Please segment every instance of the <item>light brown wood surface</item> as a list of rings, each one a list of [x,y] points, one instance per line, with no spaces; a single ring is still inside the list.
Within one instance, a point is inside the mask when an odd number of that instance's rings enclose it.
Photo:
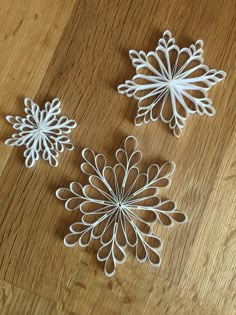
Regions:
[[[166,314],[227,315],[236,313],[236,160],[235,43],[235,0],[209,1],[174,0],[170,1],[116,0],[84,1],[34,0],[18,1],[0,0],[0,84],[1,93],[0,108],[0,314],[22,315],[29,314],[45,315],[52,314]],[[176,201],[180,210],[188,215],[189,223],[169,229],[158,227],[157,233],[164,241],[161,268],[155,268],[147,264],[138,264],[131,254],[126,264],[119,266],[115,276],[109,279],[104,276],[102,265],[96,261],[95,249],[64,248],[63,237],[67,234],[69,225],[75,221],[77,214],[65,211],[63,203],[56,199],[55,192],[58,187],[66,187],[70,182],[81,178],[80,164],[82,148],[89,147],[111,158],[126,136],[131,134],[137,137],[140,149],[144,152],[144,164],[156,161],[174,160],[177,167],[172,186],[163,193]],[[204,40],[204,60],[211,67],[228,72],[226,79],[212,88],[209,94],[217,110],[217,114],[213,118],[196,116],[189,118],[180,139],[176,139],[161,121],[136,128],[133,123],[138,102],[116,93],[117,85],[132,77],[135,72],[128,57],[128,49],[148,51],[154,49],[161,34],[166,29],[170,29],[181,47],[188,46],[200,38]],[[79,125],[72,133],[72,140],[76,147],[74,151],[61,154],[59,168],[51,168],[47,162],[40,160],[33,169],[25,169],[22,148],[8,147],[3,143],[13,131],[4,119],[7,114],[22,115],[24,97],[30,97],[40,104],[55,97],[62,99],[64,114],[78,121]]]

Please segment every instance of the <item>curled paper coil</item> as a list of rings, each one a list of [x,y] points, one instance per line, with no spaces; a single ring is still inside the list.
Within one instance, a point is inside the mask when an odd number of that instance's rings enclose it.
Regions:
[[[159,223],[170,228],[175,222],[185,223],[188,217],[177,209],[175,202],[168,200],[162,200],[159,196],[159,189],[169,186],[171,177],[175,169],[175,163],[167,162],[161,166],[154,164],[149,167],[146,173],[141,173],[138,166],[143,154],[136,148],[137,142],[136,137],[130,136],[125,139],[124,148],[117,150],[115,155],[117,163],[112,167],[108,165],[105,156],[100,154],[95,154],[92,150],[87,148],[82,151],[84,162],[81,166],[82,172],[88,175],[89,184],[84,186],[77,182],[72,182],[69,188],[61,188],[57,190],[56,196],[65,202],[65,208],[72,211],[79,210],[81,215],[81,220],[72,224],[70,228],[70,233],[64,238],[64,244],[69,247],[79,244],[82,248],[90,245],[93,240],[98,242],[97,260],[104,262],[104,272],[109,277],[115,274],[116,265],[124,263],[127,258],[127,248],[130,247],[134,249],[138,262],[148,261],[154,266],[161,266],[160,252],[162,245],[161,239],[154,235],[152,227],[153,223]]]
[[[77,125],[74,120],[69,119],[65,116],[57,117],[61,112],[60,107],[61,103],[59,99],[54,99],[51,103],[47,102],[45,105],[45,109],[41,110],[38,105],[26,97],[24,101],[26,117],[23,118],[18,116],[15,117],[7,115],[6,120],[13,125],[13,128],[19,133],[13,134],[11,138],[5,141],[6,144],[12,146],[25,146],[24,156],[25,158],[25,164],[28,168],[32,167],[41,155],[44,160],[48,160],[50,164],[55,167],[58,166],[58,160],[59,152],[63,152],[65,149],[73,151],[74,147],[70,139],[67,134],[71,133],[71,129],[75,128]]]
[[[175,136],[179,137],[184,126],[186,120],[190,114],[195,114],[212,116],[216,113],[211,101],[208,97],[208,90],[219,81],[223,80],[226,75],[225,71],[218,71],[203,64],[203,40],[198,40],[188,48],[184,48],[180,49],[175,43],[175,39],[172,37],[171,32],[167,30],[164,34],[155,50],[147,53],[140,51],[130,50],[129,55],[133,65],[136,69],[136,74],[133,78],[118,86],[118,93],[125,94],[129,97],[134,97],[138,102],[138,108],[135,123],[138,126],[160,119],[172,129]]]

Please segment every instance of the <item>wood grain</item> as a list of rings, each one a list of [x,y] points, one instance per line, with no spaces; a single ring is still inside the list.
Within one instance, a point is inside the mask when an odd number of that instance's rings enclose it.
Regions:
[[[174,0],[170,1],[117,0],[85,1],[8,1],[0,0],[0,65],[1,107],[0,132],[1,136],[0,155],[0,293],[0,314],[210,314],[236,314],[236,278],[235,273],[236,227],[236,161],[235,50],[235,4],[233,0],[207,1]],[[189,216],[189,224],[171,229],[157,228],[156,232],[165,241],[162,253],[162,266],[157,270],[147,264],[139,265],[131,255],[127,263],[119,267],[115,276],[110,279],[105,278],[101,265],[97,263],[94,249],[67,248],[63,247],[63,238],[68,231],[68,227],[76,218],[76,214],[66,212],[62,203],[55,198],[55,190],[59,187],[66,187],[72,181],[83,178],[80,171],[81,149],[87,147],[104,154],[111,160],[115,151],[129,134],[136,136],[144,156],[144,166],[157,161],[173,160],[178,165],[172,187],[161,195],[170,197],[178,203],[178,208]],[[161,33],[167,29],[171,30],[180,46],[188,46],[201,37],[205,42],[204,53],[205,62],[212,68],[221,69],[228,73],[225,80],[211,89],[210,95],[218,112],[214,118],[193,116],[189,118],[181,137],[177,140],[161,122],[135,128],[133,121],[138,102],[116,93],[117,85],[132,77],[135,72],[128,57],[128,49],[148,51],[155,48]],[[34,169],[25,169],[22,148],[9,148],[2,143],[11,135],[11,128],[5,121],[5,114],[20,115],[23,111],[23,99],[26,95],[39,103],[58,96],[62,101],[64,114],[78,121],[79,127],[71,133],[76,149],[61,155],[59,167],[55,169],[43,161],[39,161]]]
[[[47,315],[56,314],[57,308],[56,304],[51,301],[38,296],[28,291],[22,289],[6,282],[7,281],[0,281],[0,304],[1,314],[4,315],[13,314],[17,315],[28,314],[43,314]]]

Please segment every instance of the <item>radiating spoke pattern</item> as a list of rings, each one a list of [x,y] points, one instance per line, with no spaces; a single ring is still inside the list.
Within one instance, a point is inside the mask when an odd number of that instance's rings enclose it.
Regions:
[[[209,69],[203,62],[203,41],[199,40],[188,48],[180,48],[175,44],[175,40],[172,36],[170,31],[165,31],[155,51],[149,52],[130,50],[129,54],[133,65],[136,69],[136,74],[133,78],[118,86],[118,93],[125,94],[129,97],[133,97],[138,100],[138,108],[135,123],[137,126],[160,119],[172,129],[175,136],[179,137],[189,114],[193,114],[206,115],[211,116],[215,114],[215,108],[213,107],[211,99],[208,98],[208,90],[219,81],[223,80],[226,74],[224,71],[218,71],[214,69]]]
[[[80,210],[81,220],[70,226],[70,232],[64,239],[65,245],[70,247],[78,244],[82,247],[88,246],[93,240],[97,240],[98,245],[97,260],[104,262],[104,271],[107,276],[111,276],[115,273],[116,265],[124,263],[127,257],[127,248],[132,247],[139,262],[149,261],[153,266],[160,266],[160,251],[162,244],[160,239],[154,235],[152,228],[153,223],[160,223],[165,226],[172,226],[174,222],[185,223],[187,219],[186,215],[178,211],[174,202],[170,200],[162,200],[159,196],[159,189],[169,186],[171,177],[175,169],[175,163],[167,162],[160,167],[156,164],[151,165],[145,173],[140,172],[138,165],[142,158],[142,152],[136,149],[137,141],[135,137],[131,136],[126,138],[124,148],[116,150],[116,164],[112,167],[108,165],[105,156],[100,154],[95,154],[92,150],[87,148],[82,151],[84,162],[81,166],[82,172],[88,175],[89,184],[83,186],[77,182],[72,182],[68,188],[59,188],[56,193],[58,198],[65,201],[65,209],[70,210]]]
[[[40,110],[39,106],[27,97],[24,101],[26,117],[22,118],[18,116],[14,117],[10,116],[5,117],[9,123],[13,124],[13,128],[19,133],[13,134],[11,138],[5,141],[6,145],[17,146],[25,146],[24,156],[25,158],[25,164],[28,168],[32,167],[41,155],[44,160],[48,160],[52,166],[58,166],[58,160],[59,152],[63,152],[65,149],[69,150],[73,150],[74,147],[69,137],[67,136],[71,131],[77,125],[75,121],[69,119],[65,116],[57,117],[61,112],[59,99],[54,99],[51,103],[47,102],[45,105],[45,109]]]

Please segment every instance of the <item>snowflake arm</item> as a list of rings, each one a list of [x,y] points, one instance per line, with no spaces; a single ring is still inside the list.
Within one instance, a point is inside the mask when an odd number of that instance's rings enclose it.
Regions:
[[[138,126],[160,119],[172,129],[175,136],[179,137],[184,126],[185,122],[189,115],[194,113],[211,116],[215,114],[215,110],[208,96],[209,89],[218,82],[224,79],[227,74],[223,71],[218,71],[214,69],[209,69],[203,62],[203,41],[199,40],[188,48],[180,48],[175,44],[175,40],[169,31],[165,31],[157,46],[155,51],[149,52],[130,50],[129,55],[133,65],[136,69],[136,74],[133,78],[118,86],[118,92],[138,100],[138,108],[135,123]],[[168,115],[165,113],[169,111]]]
[[[170,177],[176,168],[173,162],[165,162],[161,167],[156,164],[151,165],[145,174],[140,172],[138,165],[142,158],[142,152],[136,149],[137,142],[135,137],[127,137],[123,148],[117,150],[115,156],[117,163],[112,167],[107,165],[105,156],[95,153],[90,149],[84,149],[82,153],[85,162],[81,166],[82,172],[88,175],[89,184],[84,186],[76,182],[72,182],[68,188],[59,188],[56,193],[57,198],[65,202],[65,208],[72,211],[79,210],[82,215],[81,220],[70,226],[70,233],[64,238],[64,245],[71,247],[77,245],[84,247],[89,246],[92,240],[98,241],[99,245],[97,259],[104,263],[104,271],[107,276],[114,275],[117,265],[125,262],[127,258],[127,247],[134,248],[138,262],[148,261],[155,266],[161,266],[160,252],[162,245],[161,239],[155,235],[152,227],[154,223],[159,223],[165,226],[172,226],[174,222],[183,223],[187,221],[186,215],[178,211],[174,202],[170,200],[161,200],[159,193],[160,189],[170,185]]]

